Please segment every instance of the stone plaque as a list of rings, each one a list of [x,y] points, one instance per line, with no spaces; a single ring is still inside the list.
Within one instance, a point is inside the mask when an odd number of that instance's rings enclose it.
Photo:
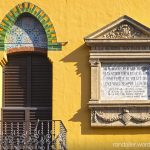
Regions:
[[[100,79],[101,85],[101,91],[100,89],[101,100],[149,100],[150,98],[150,64],[146,63],[102,63],[101,70],[100,68],[101,74],[101,81]]]

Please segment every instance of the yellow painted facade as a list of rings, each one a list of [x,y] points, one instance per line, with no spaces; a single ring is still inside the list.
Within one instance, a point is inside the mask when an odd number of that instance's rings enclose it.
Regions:
[[[123,15],[128,15],[146,26],[150,27],[150,19],[149,15],[150,11],[149,7],[150,5],[150,0],[141,1],[141,0],[68,0],[27,0],[30,2],[38,6],[50,17],[55,29],[58,41],[64,42],[68,41],[68,44],[62,47],[62,51],[49,51],[48,55],[53,64],[53,115],[53,119],[61,119],[65,125],[68,131],[67,136],[67,144],[69,150],[110,150],[137,149],[144,150],[149,148],[145,146],[128,148],[122,147],[117,148],[113,147],[113,143],[127,142],[128,143],[139,143],[144,142],[148,143],[150,138],[150,128],[94,128],[90,127],[90,111],[87,104],[90,98],[90,69],[88,61],[89,57],[89,47],[85,46],[83,38],[89,34],[115,20]],[[0,20],[2,20],[9,11],[18,4],[24,2],[23,0],[0,0]],[[0,86],[0,98],[2,103],[2,86]],[[0,56],[3,57],[3,52],[0,52]],[[2,68],[0,74],[2,77]]]

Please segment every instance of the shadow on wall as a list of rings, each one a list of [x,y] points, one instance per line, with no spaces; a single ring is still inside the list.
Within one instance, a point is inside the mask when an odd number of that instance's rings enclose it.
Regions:
[[[150,129],[148,128],[136,128],[132,127],[126,128],[103,128],[98,127],[96,128],[90,126],[90,111],[88,108],[88,102],[90,98],[90,73],[89,54],[89,50],[90,48],[85,45],[82,45],[76,49],[71,53],[60,61],[67,62],[76,62],[76,66],[77,70],[76,69],[76,74],[81,76],[81,108],[78,110],[77,111],[72,118],[69,119],[69,121],[76,122],[80,122],[81,124],[81,134],[84,135],[116,135],[114,134],[121,135],[126,135],[145,134],[150,134]]]

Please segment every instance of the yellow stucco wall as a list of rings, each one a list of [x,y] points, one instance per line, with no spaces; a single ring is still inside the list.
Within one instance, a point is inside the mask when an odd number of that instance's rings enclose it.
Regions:
[[[87,105],[88,101],[90,98],[90,69],[88,61],[89,54],[88,52],[89,48],[86,46],[84,44],[83,38],[90,33],[100,28],[114,20],[123,15],[127,15],[147,26],[150,27],[150,16],[149,18],[150,10],[149,8],[150,4],[150,0],[79,0],[28,0],[28,2],[31,2],[38,6],[46,12],[52,21],[56,31],[58,40],[60,42],[68,41],[67,45],[63,47],[62,51],[52,51],[48,53],[49,56],[53,63],[53,119],[61,119],[65,125],[68,131],[67,139],[68,149],[71,150],[108,150],[137,149],[150,149],[145,147],[137,148],[139,147],[127,148],[116,148],[112,146],[112,143],[119,142],[149,142],[150,136],[150,128],[118,128],[103,129],[99,128],[90,128],[90,112]],[[0,0],[0,21],[9,11],[9,10],[19,3],[25,2],[21,0]]]

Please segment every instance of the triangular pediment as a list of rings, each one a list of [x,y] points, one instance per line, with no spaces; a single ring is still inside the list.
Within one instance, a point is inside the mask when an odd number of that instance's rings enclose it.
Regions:
[[[123,16],[118,19],[104,27],[94,32],[86,37],[85,36],[85,41],[88,40],[134,40],[139,39],[137,40],[144,39],[150,39],[150,29],[147,27],[138,22],[131,18],[127,16]]]

